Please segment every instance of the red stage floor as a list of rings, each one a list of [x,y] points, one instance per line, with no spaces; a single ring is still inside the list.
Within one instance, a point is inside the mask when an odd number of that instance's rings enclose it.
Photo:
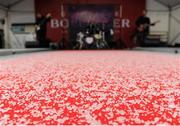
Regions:
[[[40,125],[45,124],[49,125],[66,124],[89,124],[93,125],[106,124],[111,124],[115,125],[122,124],[161,124],[165,125],[180,124],[180,56],[178,55],[156,53],[129,51],[60,51],[58,52],[52,52],[31,54],[19,56],[15,58],[4,59],[0,61],[0,125],[6,125],[25,124]]]

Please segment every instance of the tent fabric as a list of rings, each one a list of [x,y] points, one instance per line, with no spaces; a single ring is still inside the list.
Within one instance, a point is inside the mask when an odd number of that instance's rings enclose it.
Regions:
[[[12,6],[15,5],[15,4],[20,2],[24,0],[0,0],[0,6],[7,8]]]
[[[180,0],[155,0],[158,2],[168,7],[174,7],[180,5]]]

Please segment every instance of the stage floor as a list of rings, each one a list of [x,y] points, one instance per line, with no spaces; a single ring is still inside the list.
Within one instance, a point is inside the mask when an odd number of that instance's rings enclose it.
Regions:
[[[176,47],[177,48],[173,47],[175,48],[171,47],[172,48],[168,47],[137,47],[132,50],[143,51],[154,52],[165,53],[178,54],[180,54],[180,48]]]
[[[65,125],[76,124],[83,125],[88,124],[93,125],[110,124],[114,125],[123,124],[143,124],[150,125],[148,124],[176,125],[180,125],[180,55],[169,53],[150,52],[138,51],[105,51],[64,51],[46,52],[27,54],[12,56],[8,56],[0,58],[0,125],[16,125],[20,124],[39,125],[54,125],[61,124]]]

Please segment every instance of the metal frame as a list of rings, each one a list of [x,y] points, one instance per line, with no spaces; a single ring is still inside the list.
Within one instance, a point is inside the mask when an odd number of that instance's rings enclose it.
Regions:
[[[18,1],[14,1],[13,3],[5,5],[1,2],[0,1],[0,6],[3,8],[10,8],[22,2],[23,1],[25,0],[16,0]]]
[[[180,36],[180,32],[178,32],[176,36],[174,38],[170,39],[171,33],[171,23],[172,25],[171,20],[173,19],[179,24],[180,24],[180,20],[176,18],[176,17],[172,15],[172,11],[174,11],[180,9],[180,2],[178,2],[175,4],[169,5],[171,4],[166,4],[160,0],[155,0],[155,1],[168,8],[169,12],[169,19],[168,30],[169,28],[168,37],[168,44],[172,44],[170,45],[174,44],[176,39]],[[170,1],[172,0],[168,0]]]
[[[180,5],[180,1],[179,0],[174,4],[168,4],[172,2],[170,2],[171,1],[173,0],[169,0],[170,1],[168,3],[163,2],[163,0],[154,0],[161,4],[167,7],[175,8],[173,7]]]
[[[174,44],[175,40],[180,36],[180,32],[178,32],[176,36],[170,41],[170,44]],[[176,16],[171,15],[171,19],[174,19],[180,26],[180,20],[175,17]]]
[[[15,2],[7,6],[10,8],[24,1],[25,0],[19,0]]]
[[[178,2],[174,5],[172,6],[173,8],[180,5],[180,1]]]
[[[8,8],[1,4],[0,5],[0,9],[6,11]]]
[[[174,11],[180,9],[180,5],[178,5],[172,8],[173,10]]]
[[[11,48],[10,37],[10,29],[9,31],[10,27],[9,18],[9,14],[11,7],[12,7],[24,1],[25,0],[18,0],[14,2],[13,3],[6,6],[1,3],[0,4],[0,8],[5,11],[6,14],[5,18],[6,22],[5,24],[5,28],[4,31],[5,29],[4,35],[5,33],[5,48]]]
[[[167,5],[161,1],[157,0],[154,0],[164,6],[168,7],[168,5]]]

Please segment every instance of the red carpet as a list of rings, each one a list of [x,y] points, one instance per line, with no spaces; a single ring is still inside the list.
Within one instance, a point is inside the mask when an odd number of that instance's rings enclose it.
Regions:
[[[59,52],[53,52],[30,54],[0,61],[0,125],[16,125],[21,124],[40,125],[44,124],[49,125],[65,124],[63,125],[74,124],[88,124],[92,125],[107,124],[113,125],[120,124],[143,124],[150,125],[148,124],[180,125],[180,59],[179,55],[164,54],[156,53],[125,51],[61,51]]]

